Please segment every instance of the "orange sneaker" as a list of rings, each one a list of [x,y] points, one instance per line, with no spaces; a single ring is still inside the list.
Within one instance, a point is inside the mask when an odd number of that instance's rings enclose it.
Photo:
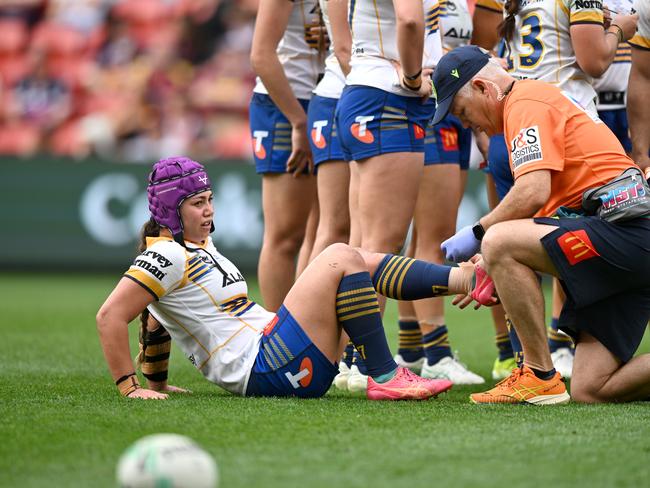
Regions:
[[[531,369],[524,365],[523,367],[514,369],[510,376],[500,382],[492,389],[485,392],[470,395],[470,401],[475,404],[524,404],[547,405],[568,403],[570,398],[561,375],[557,372],[550,380],[544,380],[537,378]]]

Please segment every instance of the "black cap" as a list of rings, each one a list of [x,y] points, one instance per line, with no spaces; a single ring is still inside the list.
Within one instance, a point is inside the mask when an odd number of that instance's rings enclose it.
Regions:
[[[448,113],[454,97],[459,90],[488,63],[490,56],[487,52],[476,46],[462,46],[451,51],[442,57],[434,70],[432,79],[433,85],[433,95],[436,100],[436,111],[431,124],[438,124]]]

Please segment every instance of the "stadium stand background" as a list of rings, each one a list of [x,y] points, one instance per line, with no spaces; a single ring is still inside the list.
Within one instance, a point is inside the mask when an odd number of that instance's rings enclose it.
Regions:
[[[197,158],[249,159],[250,146],[247,123],[247,107],[254,79],[248,60],[257,0],[4,0],[0,4],[0,155],[29,156],[44,154],[82,159],[90,156],[130,162],[148,162],[170,154],[189,154]]]

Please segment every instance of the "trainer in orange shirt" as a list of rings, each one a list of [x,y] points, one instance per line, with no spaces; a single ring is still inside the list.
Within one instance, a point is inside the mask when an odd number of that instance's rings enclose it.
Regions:
[[[561,377],[553,368],[547,342],[544,318],[544,299],[537,272],[558,276],[568,297],[560,318],[560,328],[571,335],[577,343],[571,389],[573,399],[582,402],[630,401],[650,398],[650,353],[634,357],[650,315],[650,188],[639,168],[626,155],[616,136],[598,119],[588,115],[581,106],[553,85],[533,80],[516,80],[479,48],[469,45],[450,52],[440,60],[433,77],[438,104],[434,123],[450,110],[466,125],[492,136],[503,132],[510,151],[510,165],[516,183],[499,205],[474,225],[463,228],[441,246],[450,260],[465,261],[481,250],[488,271],[494,281],[505,310],[513,322],[524,349],[524,365],[492,390],[470,396],[473,403],[518,403],[555,404],[570,401]]]

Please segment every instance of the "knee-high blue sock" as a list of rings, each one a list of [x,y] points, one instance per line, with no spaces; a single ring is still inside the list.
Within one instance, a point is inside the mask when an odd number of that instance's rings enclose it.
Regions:
[[[406,362],[414,362],[420,360],[424,354],[422,344],[422,335],[418,321],[400,320],[398,322],[399,330],[398,353]]]
[[[396,255],[387,254],[378,267],[373,277],[373,284],[377,292],[387,297],[402,300],[412,300],[447,295],[448,291],[449,276],[451,267],[439,265]]]
[[[574,346],[571,337],[563,333],[558,330],[559,320],[558,318],[552,318],[551,324],[548,330],[548,343],[551,354],[561,348],[567,348],[573,351]]]
[[[368,374],[374,378],[390,374],[396,370],[397,366],[392,357],[386,338],[381,318],[377,296],[368,272],[360,272],[348,276],[344,276],[339,285],[336,300],[336,311],[339,324],[347,333],[361,357],[365,362]]]
[[[518,367],[522,367],[524,359],[524,355],[522,346],[520,341],[518,337],[514,326],[511,320],[506,315],[506,322],[508,329],[509,336],[512,347],[513,352],[513,356],[515,359]]]

